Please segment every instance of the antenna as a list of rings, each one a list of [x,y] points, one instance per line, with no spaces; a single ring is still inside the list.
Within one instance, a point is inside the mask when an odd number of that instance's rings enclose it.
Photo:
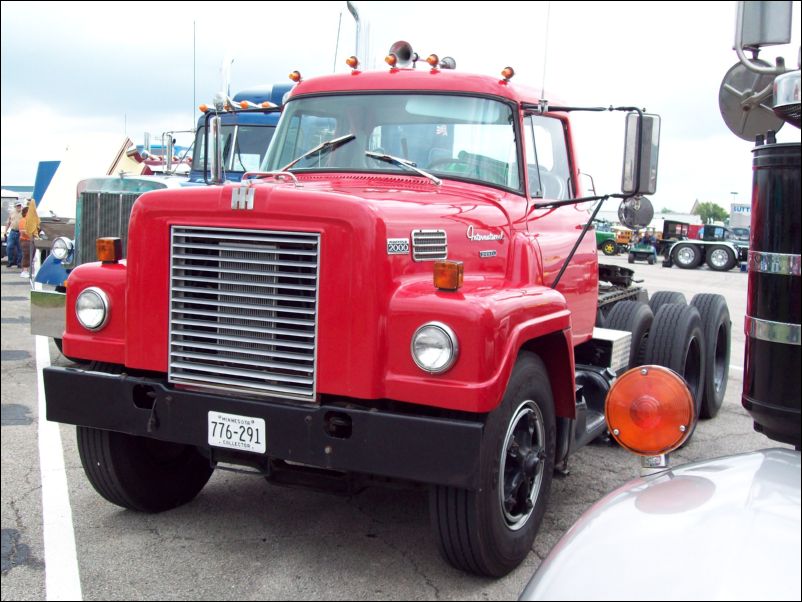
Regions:
[[[547,66],[548,46],[549,35],[550,17],[550,7],[551,3],[550,0],[547,4],[546,30],[544,38],[544,50],[543,73],[541,92],[540,98],[543,99],[545,98],[545,92],[546,70]]]
[[[341,29],[342,19],[342,10],[339,14],[337,35],[335,49],[333,67],[333,72],[336,72],[337,57],[339,48],[339,42]]]
[[[194,120],[195,116],[196,98],[196,22],[197,21],[193,20],[193,103],[191,115],[192,119],[191,126],[194,131],[195,125]]]

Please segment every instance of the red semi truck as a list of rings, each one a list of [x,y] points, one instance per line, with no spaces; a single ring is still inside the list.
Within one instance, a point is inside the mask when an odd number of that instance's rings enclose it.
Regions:
[[[125,508],[155,513],[188,502],[198,494],[215,468],[249,467],[276,482],[351,488],[390,481],[423,483],[430,488],[432,522],[443,556],[457,568],[500,577],[526,558],[543,516],[553,474],[576,448],[604,434],[604,396],[618,373],[642,361],[664,364],[684,375],[695,394],[698,414],[714,416],[724,394],[730,325],[723,299],[704,294],[687,306],[679,293],[659,293],[646,303],[629,270],[599,265],[586,203],[609,197],[578,198],[579,166],[571,137],[570,107],[550,106],[533,90],[513,84],[509,67],[500,78],[459,73],[432,54],[422,68],[407,44],[394,45],[386,72],[354,72],[305,80],[298,74],[261,171],[244,175],[242,182],[201,188],[147,192],[138,199],[131,214],[127,259],[120,262],[115,240],[99,240],[99,262],[76,267],[68,281],[65,354],[94,362],[86,369],[45,369],[48,419],[77,425],[78,446],[87,478],[104,498]],[[628,114],[623,186],[622,200],[654,191],[658,140],[657,119],[623,107]]]

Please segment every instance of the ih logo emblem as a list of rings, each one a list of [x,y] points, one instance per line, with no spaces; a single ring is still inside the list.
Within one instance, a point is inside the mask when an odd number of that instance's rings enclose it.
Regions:
[[[247,186],[241,186],[232,189],[232,199],[231,206],[232,210],[252,210],[254,205],[254,188]]]

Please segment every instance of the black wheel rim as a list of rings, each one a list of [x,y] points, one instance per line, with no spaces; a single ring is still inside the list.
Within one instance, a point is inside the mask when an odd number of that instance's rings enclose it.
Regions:
[[[501,485],[499,489],[500,508],[506,525],[512,530],[517,530],[523,527],[531,515],[542,485],[545,466],[545,432],[542,414],[536,403],[530,399],[521,404],[515,412],[509,424],[501,452],[500,465]]]

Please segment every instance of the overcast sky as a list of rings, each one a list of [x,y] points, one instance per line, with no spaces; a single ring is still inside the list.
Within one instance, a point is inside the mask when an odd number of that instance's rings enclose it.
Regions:
[[[286,74],[298,68],[305,78],[347,69],[343,59],[354,51],[354,23],[343,2],[152,3],[2,2],[2,185],[32,185],[39,160],[59,160],[68,145],[97,141],[98,146],[129,137],[142,144],[143,133],[192,128],[198,116],[197,105],[210,100],[220,85],[220,66],[225,56],[233,57],[231,91],[262,84],[289,82]],[[496,75],[508,64],[516,69],[515,81],[546,89],[544,97],[577,105],[636,105],[662,115],[662,128],[658,191],[652,198],[656,206],[687,212],[696,199],[723,205],[750,200],[752,144],[737,138],[725,127],[718,108],[718,90],[724,74],[738,59],[733,51],[735,2],[446,2],[355,2],[370,27],[370,52],[377,67],[392,42],[405,38],[423,57],[433,52],[455,57],[458,70]],[[575,124],[580,168],[593,176],[598,192],[617,192],[620,182],[623,119],[606,113],[578,116]],[[794,2],[793,44],[760,55],[770,61],[779,52],[794,66],[799,46],[799,2]],[[799,131],[787,125],[778,136],[781,141],[799,141]],[[334,59],[340,25],[339,56]]]

